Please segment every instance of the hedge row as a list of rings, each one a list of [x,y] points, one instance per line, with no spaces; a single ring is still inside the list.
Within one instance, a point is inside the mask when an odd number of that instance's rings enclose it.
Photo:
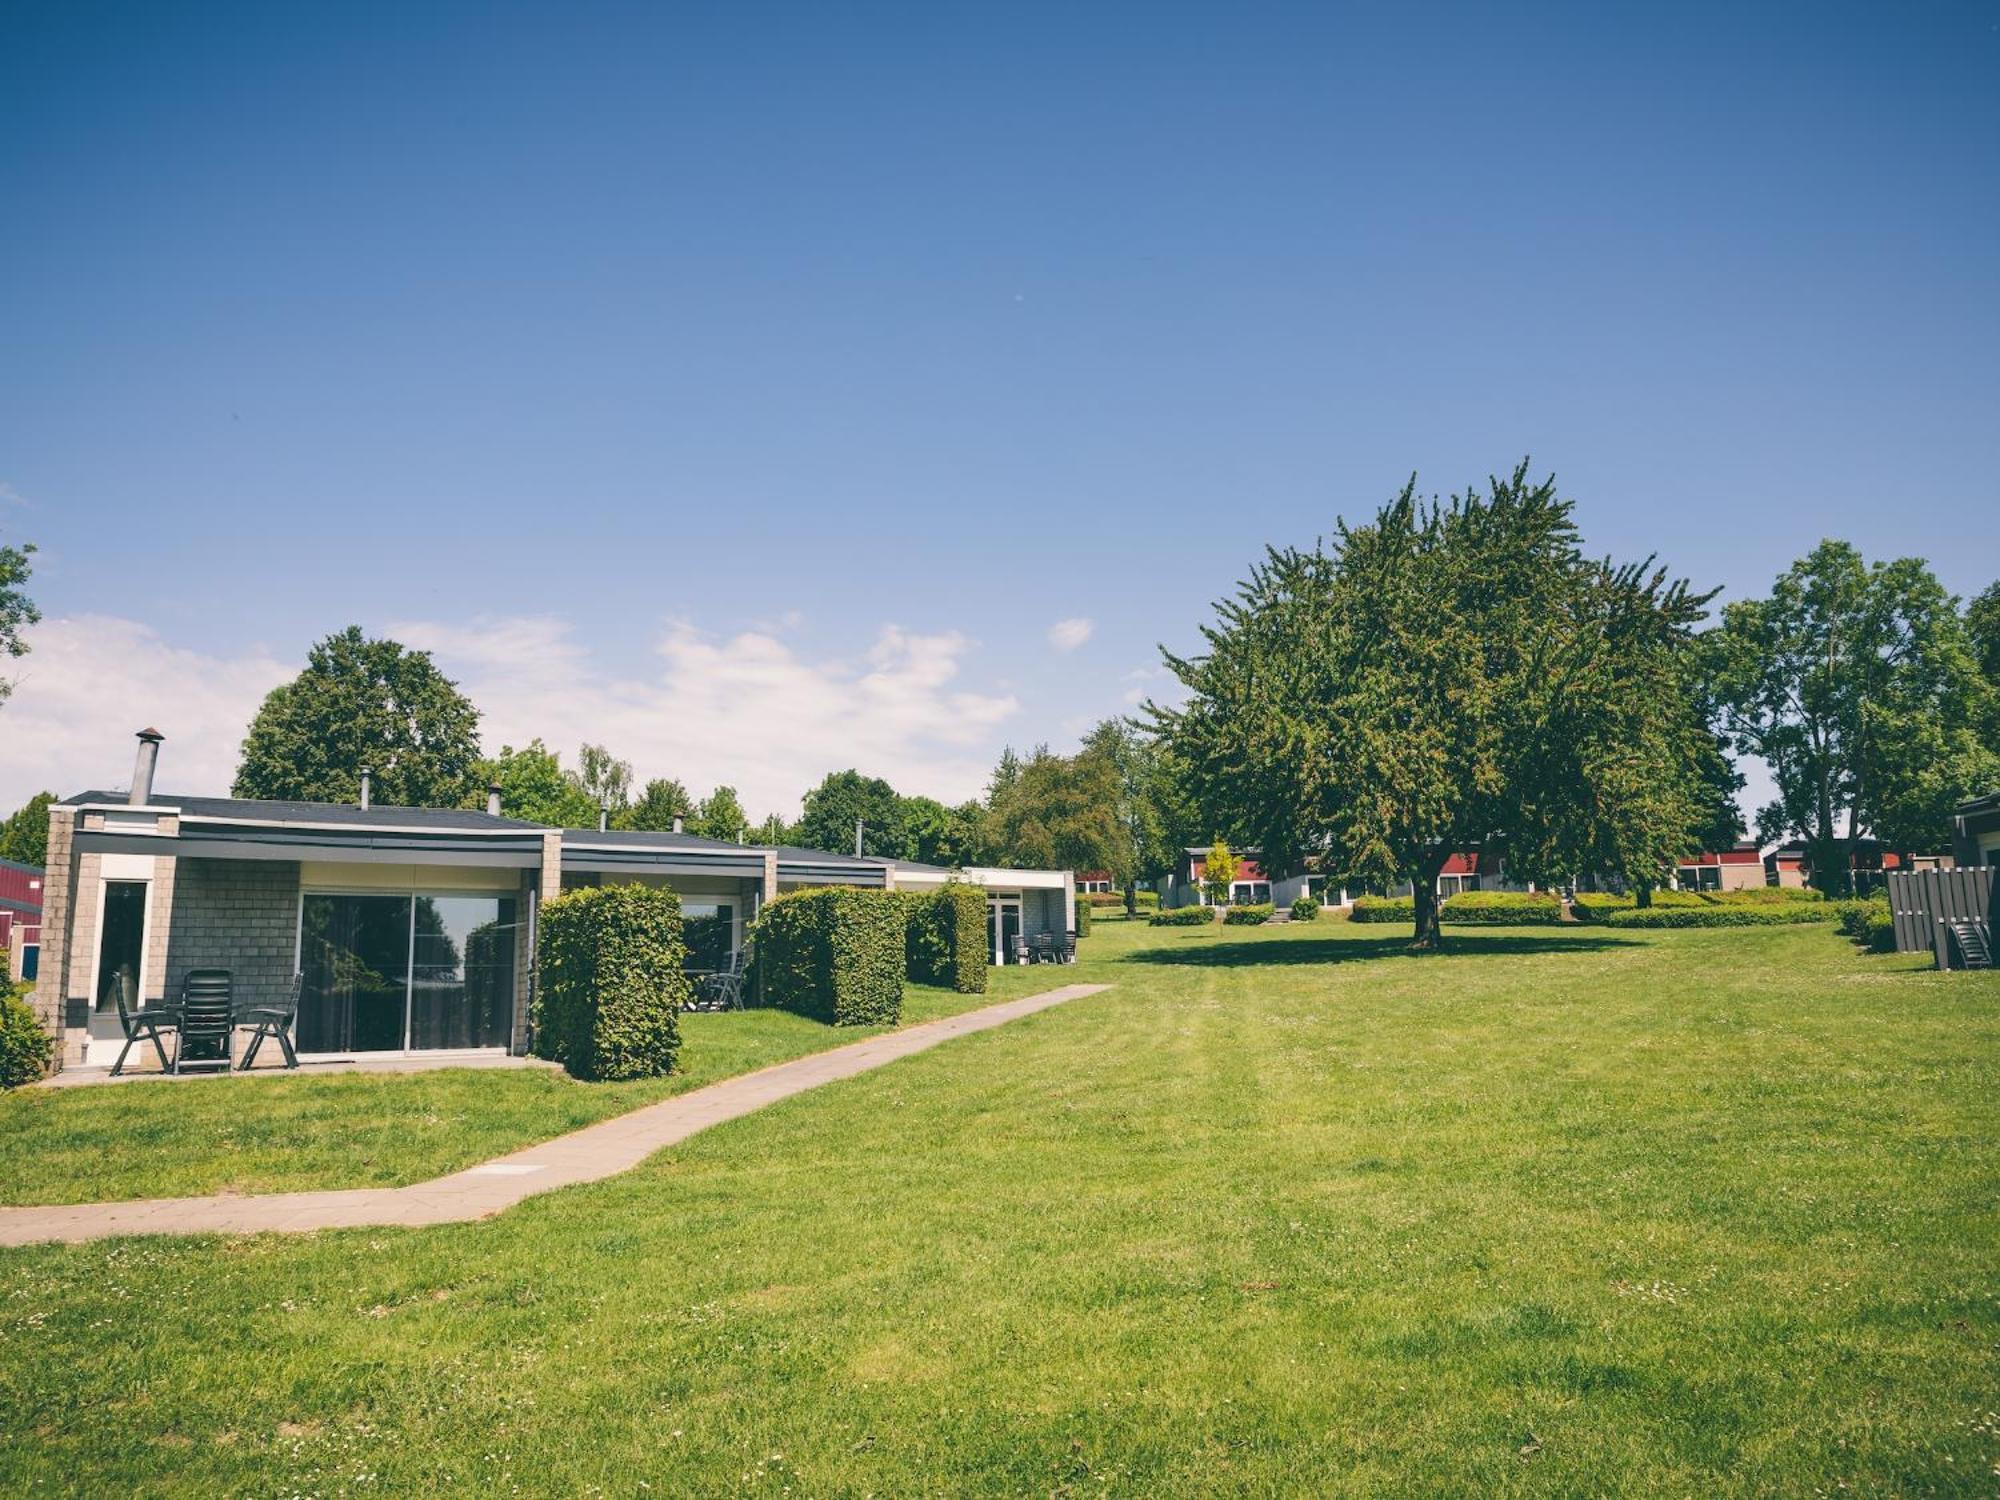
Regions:
[[[1755,887],[1716,892],[1654,891],[1650,908],[1637,908],[1634,897],[1578,892],[1571,905],[1578,920],[1604,920],[1614,913],[1635,910],[1782,910],[1825,906],[1823,893],[1809,888],[1783,887]],[[1745,924],[1690,922],[1675,924],[1648,922],[1635,925],[1759,925],[1754,923]],[[1810,916],[1784,920],[1821,920]]]
[[[1122,911],[1126,904],[1124,893],[1120,891],[1105,892],[1078,892],[1079,905],[1087,904],[1101,910],[1117,909]],[[1159,893],[1151,890],[1136,890],[1134,894],[1134,908],[1140,911],[1157,910],[1160,903]]]
[[[896,899],[902,906],[905,922],[905,971],[908,979],[918,983],[948,987],[959,993],[983,993],[987,987],[989,963],[986,899],[981,889],[955,879],[932,891],[899,893]]]
[[[1229,906],[1224,910],[1223,921],[1225,925],[1261,925],[1269,921],[1275,913],[1274,903],[1244,903]]]
[[[754,925],[758,978],[766,1002],[834,1025],[898,1025],[907,963],[908,909],[895,893],[846,887],[803,889],[766,902]]]
[[[1832,921],[1835,913],[1827,903],[1784,902],[1759,904],[1747,903],[1642,908],[1630,907],[1608,911],[1598,919],[1608,926],[1627,928],[1695,928],[1822,923]]]
[[[1294,921],[1313,921],[1318,918],[1321,908],[1321,902],[1309,895],[1301,895],[1291,904],[1291,916]]]
[[[1075,935],[1080,938],[1089,936],[1093,914],[1090,905],[1085,902],[1077,902],[1075,908]]]
[[[1214,921],[1214,909],[1200,904],[1159,911],[1150,917],[1149,924],[1153,926],[1193,926],[1208,925]]]
[[[1415,918],[1414,898],[1362,896],[1353,901],[1350,912],[1350,921],[1368,923],[1412,923]]]
[[[679,898],[671,889],[623,884],[577,889],[550,900],[540,909],[538,945],[538,985],[534,1011],[534,1050],[582,1079],[615,1080],[659,1075],[672,1071],[679,1047],[678,1015],[690,998]]]
[[[1562,902],[1554,893],[1540,892],[1473,891],[1451,896],[1443,904],[1439,918],[1443,923],[1471,924],[1543,925],[1560,923],[1562,916]]]

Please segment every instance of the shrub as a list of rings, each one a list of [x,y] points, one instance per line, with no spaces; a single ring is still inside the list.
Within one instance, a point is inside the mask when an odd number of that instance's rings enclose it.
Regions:
[[[1825,901],[1824,893],[1812,888],[1759,886],[1718,892],[1703,893],[1705,899],[1721,905],[1781,905],[1795,902],[1816,903]]]
[[[1124,904],[1123,893],[1116,891],[1091,891],[1078,893],[1078,906],[1086,904],[1100,909],[1122,908]]]
[[[1087,937],[1090,931],[1093,914],[1090,904],[1078,902],[1075,909],[1075,933],[1078,938]]]
[[[981,889],[960,881],[949,881],[933,891],[898,893],[905,920],[905,971],[910,981],[948,987],[959,993],[983,993],[987,987],[989,962],[986,900]]]
[[[1446,923],[1471,924],[1553,924],[1561,922],[1562,908],[1560,898],[1552,893],[1536,892],[1474,891],[1449,897],[1441,907],[1440,920]]]
[[[1154,890],[1135,890],[1133,894],[1134,910],[1147,912],[1160,910],[1161,897],[1159,892]]]
[[[907,957],[907,905],[893,893],[845,887],[807,889],[780,896],[765,904],[754,926],[759,981],[769,1003],[836,1025],[894,1025],[899,1022]]]
[[[1895,947],[1895,939],[1893,917],[1886,899],[1850,899],[1828,903],[1841,932],[1873,952],[1892,952]]]
[[[1214,920],[1214,908],[1197,904],[1176,908],[1172,908],[1156,912],[1149,919],[1149,926],[1195,926],[1211,924]]]
[[[1703,903],[1692,906],[1656,906],[1650,909],[1629,908],[1609,912],[1602,919],[1606,925],[1624,928],[1678,928],[1805,924],[1831,921],[1833,914],[1825,904],[1781,903],[1728,905]]]
[[[578,1079],[610,1080],[655,1076],[672,1071],[680,1042],[677,1015],[690,998],[679,899],[670,889],[621,884],[573,890],[547,902],[540,913],[538,947],[539,984],[535,1004],[535,1052],[560,1063]]]
[[[1226,908],[1223,917],[1224,925],[1262,925],[1271,919],[1275,912],[1274,903],[1243,903]]]
[[[1361,896],[1351,904],[1350,921],[1368,923],[1409,923],[1415,920],[1414,898]]]
[[[1300,895],[1291,905],[1291,918],[1296,921],[1316,921],[1321,909],[1321,903],[1310,895]]]
[[[0,987],[0,1092],[36,1081],[46,1075],[53,1057],[54,1043],[25,999],[25,987]],[[4,973],[4,961],[0,959],[0,973]]]

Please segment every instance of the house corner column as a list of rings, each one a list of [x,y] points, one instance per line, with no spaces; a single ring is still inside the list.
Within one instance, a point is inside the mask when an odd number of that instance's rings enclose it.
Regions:
[[[520,937],[516,958],[516,984],[515,1007],[509,1052],[523,1056],[529,1051],[541,907],[561,893],[561,831],[550,830],[543,832],[541,864],[523,872],[522,889],[524,915],[516,927]]]
[[[763,855],[761,902],[767,903],[778,896],[778,859],[775,850],[766,850]]]
[[[76,874],[74,851],[75,808],[55,804],[49,808],[50,824],[46,854],[37,979],[28,1001],[40,1022],[56,1042],[52,1067],[59,1071],[69,1059],[70,1043],[64,1030],[70,960],[70,932]]]

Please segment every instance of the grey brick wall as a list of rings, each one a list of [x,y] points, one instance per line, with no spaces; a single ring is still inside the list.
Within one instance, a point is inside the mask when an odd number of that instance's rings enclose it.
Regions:
[[[185,859],[177,861],[166,972],[169,995],[177,994],[184,975],[192,968],[220,967],[232,970],[238,997],[283,994],[295,965],[300,867],[294,862]]]

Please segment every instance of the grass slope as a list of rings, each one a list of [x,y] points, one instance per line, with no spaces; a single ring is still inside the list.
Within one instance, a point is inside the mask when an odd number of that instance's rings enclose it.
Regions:
[[[1825,928],[1659,933],[1455,932],[1445,958],[1405,959],[1379,930],[1325,923],[1272,930],[1106,931],[1075,978],[1114,977],[1120,988],[780,1104],[692,1139],[621,1179],[534,1199],[495,1221],[433,1230],[49,1248],[0,1253],[0,1491],[360,1493],[460,1488],[543,1494],[1383,1493],[1992,1493],[1999,1451],[1993,1069],[2000,1052],[2000,977],[1917,973],[1906,959],[1863,957]]]

